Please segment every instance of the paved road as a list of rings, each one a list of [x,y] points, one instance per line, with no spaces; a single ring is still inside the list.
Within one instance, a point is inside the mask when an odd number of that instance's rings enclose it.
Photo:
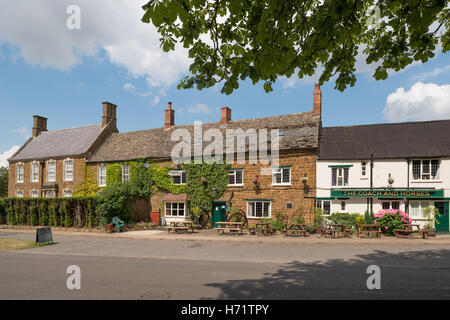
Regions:
[[[450,247],[446,245],[404,245],[314,244],[248,243],[114,239],[109,238],[57,235],[55,245],[12,252],[0,252],[0,299],[251,299],[399,299],[403,298],[450,299]],[[67,290],[65,269],[70,265],[78,265],[81,269],[81,290]],[[381,290],[367,290],[367,267],[374,264],[381,268]],[[2,233],[0,229],[0,237],[32,239],[34,235]]]

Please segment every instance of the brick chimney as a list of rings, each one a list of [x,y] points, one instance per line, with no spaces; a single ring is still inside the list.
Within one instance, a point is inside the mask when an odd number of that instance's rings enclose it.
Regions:
[[[220,124],[222,125],[227,124],[230,120],[231,122],[231,109],[228,107],[222,107],[221,110],[221,117]]]
[[[172,108],[172,102],[168,102],[168,107],[165,111],[165,129],[169,129],[173,126],[175,125],[174,118],[175,112]]]
[[[32,133],[32,137],[36,137],[43,131],[47,131],[47,118],[36,115],[34,115],[33,118],[33,124]]]
[[[319,84],[316,84],[315,87],[313,95],[313,113],[321,117],[322,96],[321,90]]]
[[[117,106],[116,105],[109,102],[103,102],[103,108],[102,123],[102,127],[104,127],[110,123],[112,120],[113,122],[113,124],[116,128],[117,124],[116,110]]]

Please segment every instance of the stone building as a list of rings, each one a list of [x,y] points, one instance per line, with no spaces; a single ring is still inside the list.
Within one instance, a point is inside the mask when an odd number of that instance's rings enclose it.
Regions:
[[[104,101],[103,106],[102,123],[80,127],[56,130],[47,130],[47,118],[37,115],[33,116],[33,124],[32,135],[16,153],[9,160],[9,171],[8,197],[72,197],[74,187],[85,179],[85,163],[87,158],[112,134],[117,132],[116,105]]]
[[[274,154],[267,163],[250,163],[249,158],[251,154],[249,138],[244,146],[245,160],[243,164],[233,163],[229,173],[228,190],[213,204],[213,223],[225,219],[226,208],[235,207],[240,208],[246,215],[248,219],[274,218],[279,214],[286,216],[303,215],[308,223],[312,222],[314,209],[316,178],[316,161],[318,149],[318,140],[321,122],[321,91],[317,85],[314,92],[313,111],[255,119],[231,120],[231,108],[222,107],[220,122],[202,124],[200,136],[195,125],[175,125],[175,112],[170,101],[164,115],[164,127],[147,130],[112,134],[86,161],[92,172],[96,172],[99,185],[105,186],[104,173],[108,164],[115,163],[122,163],[123,182],[129,177],[129,166],[126,162],[142,158],[146,158],[172,169],[170,173],[173,183],[186,184],[186,175],[181,165],[174,164],[171,154],[178,141],[173,141],[172,135],[177,132],[182,132],[184,136],[193,137],[190,142],[193,151],[198,146],[202,151],[208,146],[206,135],[213,128],[222,135],[225,153],[233,154],[232,158],[237,158],[237,149],[229,150],[226,139],[227,130],[242,130],[245,134],[254,130],[258,133],[267,130],[268,136],[274,130],[279,129],[279,164],[274,163]],[[160,194],[152,195],[149,207],[145,209],[147,218],[149,211],[159,211],[164,221],[183,220],[189,216],[188,205],[189,198],[185,195]],[[272,143],[269,136],[267,143]]]

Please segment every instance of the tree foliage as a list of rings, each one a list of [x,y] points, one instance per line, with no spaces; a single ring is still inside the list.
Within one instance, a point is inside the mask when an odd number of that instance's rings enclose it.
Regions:
[[[8,193],[8,179],[9,169],[4,167],[0,167],[0,197],[7,197]]]
[[[180,43],[189,50],[189,56],[192,60],[190,67],[191,74],[181,81],[179,88],[207,88],[223,82],[222,93],[230,94],[239,87],[239,80],[251,79],[254,84],[263,80],[265,92],[271,91],[273,85],[280,76],[290,77],[294,74],[300,78],[311,76],[320,69],[319,83],[323,84],[335,75],[335,88],[342,91],[349,85],[353,86],[356,81],[356,56],[362,51],[368,64],[378,63],[373,77],[378,80],[387,79],[389,69],[399,71],[415,61],[425,62],[434,56],[439,39],[444,53],[450,49],[450,11],[447,0],[363,0],[295,0],[151,0],[142,8],[146,11],[142,18],[143,23],[152,22],[161,36],[160,41],[162,49],[167,52],[175,49],[175,44]]]

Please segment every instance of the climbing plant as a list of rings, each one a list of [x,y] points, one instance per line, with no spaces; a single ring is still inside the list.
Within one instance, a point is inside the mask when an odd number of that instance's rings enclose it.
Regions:
[[[184,168],[186,171],[186,192],[191,200],[191,213],[195,219],[199,219],[201,215],[206,214],[211,210],[214,201],[222,196],[227,188],[228,182],[228,171],[230,168],[230,164],[221,164],[213,163],[209,164],[204,162],[200,164],[185,164]],[[215,190],[213,195],[213,189]]]
[[[117,163],[112,163],[114,164],[109,164],[107,165],[106,180],[107,185],[110,185],[116,183],[121,183],[122,181],[122,168],[121,164]]]
[[[155,163],[151,163],[149,170],[150,178],[153,183],[153,190],[156,191],[169,192],[167,193],[178,194],[185,193],[185,185],[173,184],[169,176],[170,168],[163,166],[161,166]]]
[[[94,176],[89,170],[89,166],[85,166],[84,169],[84,177],[85,177],[83,181],[75,186],[74,187],[73,197],[91,197],[96,196],[98,192],[100,189]]]

